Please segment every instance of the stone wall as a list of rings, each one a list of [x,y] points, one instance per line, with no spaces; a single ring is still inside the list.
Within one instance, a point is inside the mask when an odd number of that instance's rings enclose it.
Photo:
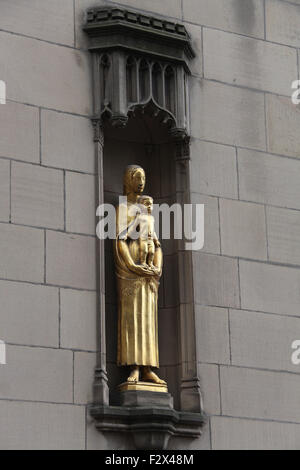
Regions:
[[[174,439],[172,448],[210,449],[299,448],[300,416],[299,412],[300,368],[291,363],[291,342],[300,338],[300,213],[299,108],[291,103],[291,82],[299,77],[298,58],[300,43],[300,1],[261,0],[124,0],[120,4],[183,21],[192,38],[198,56],[191,67],[192,179],[193,202],[205,203],[206,230],[204,250],[194,254],[194,269],[198,351],[205,409],[209,417],[202,439],[189,443]],[[86,404],[91,401],[96,346],[95,171],[92,128],[89,119],[92,110],[91,65],[85,36],[81,29],[84,10],[90,6],[115,3],[103,0],[1,0],[0,11],[0,77],[7,84],[7,105],[0,105],[0,285],[1,296],[0,338],[7,343],[7,366],[1,365],[0,396],[0,448],[127,449],[132,444],[124,437],[98,434],[86,411]]]

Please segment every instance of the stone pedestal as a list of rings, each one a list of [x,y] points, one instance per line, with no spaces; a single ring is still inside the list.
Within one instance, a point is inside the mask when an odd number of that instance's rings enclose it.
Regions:
[[[126,391],[121,391],[121,405],[131,407],[157,407],[168,408],[173,409],[173,397],[168,393],[147,391],[131,390]]]
[[[201,435],[201,428],[204,423],[204,417],[201,413],[181,412],[174,410],[173,405],[173,397],[167,391],[161,392],[158,387],[153,389],[157,391],[143,389],[138,391],[135,386],[140,386],[140,382],[128,385],[128,383],[123,384],[119,387],[120,391],[120,400],[121,406],[102,406],[92,405],[90,409],[90,414],[94,418],[97,429],[101,431],[130,432],[133,438],[136,449],[149,450],[163,450],[167,448],[170,437],[177,436],[196,438]],[[154,384],[145,383],[150,386]]]

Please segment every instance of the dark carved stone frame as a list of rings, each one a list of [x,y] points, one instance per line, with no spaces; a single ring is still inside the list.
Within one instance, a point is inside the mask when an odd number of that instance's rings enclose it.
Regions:
[[[181,204],[190,203],[190,147],[188,105],[188,82],[186,78],[189,73],[188,61],[195,55],[191,46],[189,36],[183,25],[170,22],[160,18],[155,18],[126,9],[101,7],[88,10],[84,30],[90,38],[90,49],[93,59],[94,97],[94,115],[92,119],[94,130],[95,154],[98,165],[98,204],[104,203],[103,173],[104,120],[109,120],[112,126],[126,126],[130,114],[141,110],[152,115],[168,128],[171,142],[175,144],[174,164],[176,168],[176,200]],[[135,410],[124,407],[109,407],[109,394],[106,367],[105,306],[105,269],[104,240],[98,240],[98,260],[99,312],[98,325],[100,337],[97,367],[95,371],[94,394],[94,401],[89,411],[96,421],[96,427],[102,431],[131,431],[135,437],[136,446],[140,448],[144,445],[139,436],[146,436],[149,447],[149,432],[157,437],[153,441],[153,448],[166,448],[169,435],[175,435],[195,438],[201,434],[201,427],[204,423],[196,349],[196,333],[192,260],[192,252],[184,250],[184,241],[179,240],[177,249],[179,262],[180,310],[179,319],[181,368],[180,399],[181,411],[148,408]],[[171,64],[175,74],[174,87],[176,107],[172,112],[157,103],[150,85],[149,99],[143,101],[138,99],[130,104],[126,98],[126,58],[130,55],[161,64]],[[110,89],[107,93],[110,99],[101,95],[100,61],[104,54],[108,54],[110,65]],[[148,69],[150,78],[152,69]]]

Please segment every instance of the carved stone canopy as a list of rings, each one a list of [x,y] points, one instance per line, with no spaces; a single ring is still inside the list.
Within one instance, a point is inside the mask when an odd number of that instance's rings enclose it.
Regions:
[[[167,126],[175,140],[189,135],[189,116],[187,76],[190,72],[188,63],[195,56],[188,33],[183,25],[158,18],[152,17],[125,9],[108,7],[88,9],[86,17],[86,22],[83,29],[90,38],[89,50],[93,53],[94,61],[94,116],[98,119],[109,119],[114,126],[122,126],[126,125],[128,118],[138,110],[150,113],[161,121],[162,125]]]
[[[86,24],[83,28],[90,38],[90,49],[109,49],[120,48],[154,56],[158,58],[180,63],[184,65],[186,70],[189,72],[188,61],[195,57],[188,33],[183,25],[131,11],[118,8],[106,7],[98,7],[87,10]]]

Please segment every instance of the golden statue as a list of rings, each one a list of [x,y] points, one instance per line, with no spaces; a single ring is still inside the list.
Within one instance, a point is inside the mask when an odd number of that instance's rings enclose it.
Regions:
[[[163,257],[161,247],[154,230],[154,219],[152,215],[153,201],[151,197],[142,195],[145,185],[145,172],[139,165],[131,165],[126,168],[124,175],[124,189],[123,193],[127,200],[121,202],[117,209],[117,218],[115,250],[115,261],[118,291],[118,366],[131,366],[131,371],[126,384],[123,384],[123,390],[135,385],[134,389],[138,389],[167,391],[166,383],[157,376],[151,368],[159,368],[157,307],[159,282],[162,272],[162,263]],[[153,388],[146,387],[151,381]],[[134,231],[137,236],[133,236]]]

